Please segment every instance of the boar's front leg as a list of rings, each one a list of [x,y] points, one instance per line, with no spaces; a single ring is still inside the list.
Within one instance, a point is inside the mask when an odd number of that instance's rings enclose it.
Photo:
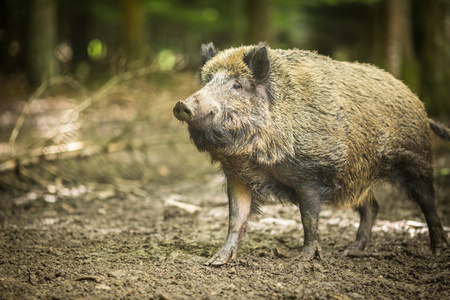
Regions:
[[[316,190],[312,188],[304,189],[299,193],[299,205],[301,216],[302,223],[304,230],[304,245],[302,249],[302,255],[306,260],[310,260],[317,256],[319,259],[323,259],[322,250],[319,243],[320,239],[318,227],[319,216],[320,212],[321,198],[320,193]]]
[[[251,191],[249,187],[235,178],[228,178],[227,184],[227,188],[229,203],[229,225],[228,232],[225,244],[220,251],[219,251],[205,264],[208,265],[219,266],[227,263],[229,259],[236,259],[239,242],[246,228],[251,206]]]

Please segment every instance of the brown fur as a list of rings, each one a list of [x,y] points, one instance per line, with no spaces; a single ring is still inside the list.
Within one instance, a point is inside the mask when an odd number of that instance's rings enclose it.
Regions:
[[[337,205],[343,204],[353,206],[359,205],[361,200],[359,196],[372,186],[372,182],[384,177],[389,166],[379,163],[382,158],[387,158],[395,152],[406,151],[411,148],[426,161],[430,160],[430,135],[428,121],[422,102],[402,83],[389,74],[373,66],[355,63],[338,62],[311,52],[295,50],[291,51],[269,50],[273,69],[270,75],[270,94],[273,103],[270,107],[271,118],[264,114],[265,119],[258,128],[245,125],[244,114],[234,118],[232,124],[224,124],[224,128],[235,129],[242,127],[249,130],[240,132],[243,136],[226,145],[225,149],[216,149],[210,154],[220,161],[220,157],[242,157],[255,159],[258,165],[273,166],[280,162],[301,157],[314,161],[314,168],[323,168],[324,174],[331,170],[337,175],[333,180],[333,185],[338,188],[331,202]],[[212,76],[220,70],[224,70],[231,76],[239,78],[249,76],[250,71],[242,59],[245,53],[250,51],[251,46],[225,50],[206,63],[202,70],[202,79]],[[239,113],[251,107],[234,107]]]
[[[205,87],[184,101],[180,101],[173,111],[178,119],[188,122],[191,137],[199,150],[208,152],[214,161],[219,161],[227,178],[245,184],[251,192],[253,208],[268,200],[288,201],[300,205],[303,223],[311,216],[313,221],[318,218],[320,204],[329,203],[338,206],[348,206],[360,209],[361,217],[365,214],[375,217],[377,208],[372,189],[378,182],[386,180],[400,184],[420,204],[425,213],[435,226],[440,226],[432,204],[433,190],[430,184],[432,177],[430,127],[443,138],[450,137],[448,129],[428,119],[422,102],[401,82],[388,73],[368,64],[339,62],[313,52],[297,50],[274,50],[263,44],[229,49],[218,53],[210,43],[202,47],[203,63],[200,76]],[[318,250],[315,231],[311,229],[311,244]],[[437,238],[437,247],[442,248],[442,238]],[[371,229],[373,222],[366,221],[365,228]],[[361,236],[368,239],[371,235],[361,232]],[[184,109],[190,116],[180,114]]]

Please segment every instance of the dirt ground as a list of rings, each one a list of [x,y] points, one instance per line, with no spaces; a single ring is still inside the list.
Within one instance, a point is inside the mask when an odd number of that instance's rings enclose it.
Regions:
[[[382,186],[377,192],[380,211],[369,250],[345,255],[344,250],[355,238],[359,220],[355,212],[324,207],[321,214],[320,229],[324,260],[303,261],[298,250],[303,241],[303,232],[298,208],[274,203],[263,208],[263,214],[252,216],[242,242],[237,260],[220,267],[203,266],[209,257],[219,250],[225,239],[228,220],[227,200],[223,188],[223,177],[216,167],[211,167],[203,160],[206,171],[194,178],[167,177],[163,182],[146,181],[138,188],[125,191],[110,190],[110,186],[68,185],[57,193],[57,197],[32,190],[20,193],[12,190],[0,190],[0,299],[450,299],[450,249],[446,248],[440,258],[431,255],[426,224],[418,207],[393,188]],[[436,205],[447,232],[450,232],[450,177],[447,171],[450,164],[450,153],[439,152],[436,159]],[[185,157],[203,157],[195,152],[194,146],[186,144]],[[185,129],[179,125],[178,130],[186,136]]]
[[[298,208],[276,204],[266,206],[262,215],[253,216],[241,245],[238,260],[217,268],[202,265],[220,248],[226,234],[227,222],[227,207],[220,175],[209,175],[195,182],[180,182],[164,186],[149,186],[147,195],[87,199],[85,194],[70,196],[54,203],[48,203],[40,199],[20,205],[20,197],[12,199],[15,203],[3,211],[0,235],[0,299],[140,299],[145,298],[168,299],[407,299],[450,299],[450,250],[437,258],[430,255],[427,233],[419,210],[390,189],[379,191],[382,208],[369,251],[346,256],[342,252],[355,237],[358,218],[352,211],[336,211],[326,208],[322,211],[320,227],[325,260],[304,261],[298,257],[298,249],[303,236]],[[449,227],[450,205],[441,201],[438,205],[443,222]],[[170,203],[190,203],[202,209],[192,213]],[[449,196],[441,190],[438,197]]]

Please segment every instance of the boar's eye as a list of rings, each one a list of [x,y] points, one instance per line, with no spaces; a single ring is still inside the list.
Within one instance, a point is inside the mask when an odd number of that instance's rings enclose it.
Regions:
[[[237,90],[241,89],[242,87],[242,86],[239,82],[235,82],[234,84],[233,82],[232,89]]]

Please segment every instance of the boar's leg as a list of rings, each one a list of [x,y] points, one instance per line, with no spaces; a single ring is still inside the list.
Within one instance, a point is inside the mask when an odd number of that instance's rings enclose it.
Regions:
[[[225,244],[220,251],[219,251],[205,264],[208,265],[219,266],[227,263],[228,259],[236,259],[239,242],[247,226],[247,221],[251,207],[251,192],[250,188],[238,180],[228,178],[227,188],[229,203],[229,225],[228,232]]]
[[[376,220],[377,215],[379,206],[375,199],[372,191],[370,191],[368,196],[360,206],[356,208],[360,216],[360,224],[357,232],[356,241],[352,244],[346,249],[346,253],[353,250],[365,250],[367,247],[371,237],[372,228]]]
[[[321,199],[319,193],[313,189],[309,189],[307,190],[303,190],[300,194],[299,206],[301,215],[301,218],[304,230],[304,245],[302,249],[302,254],[305,259],[310,260],[317,256],[319,259],[323,259],[322,249],[321,249],[319,241],[320,241],[318,226],[319,217],[320,211]]]
[[[414,201],[418,203],[426,219],[429,231],[430,243],[431,249],[434,255],[439,256],[444,248],[444,243],[450,245],[448,240],[447,235],[443,228],[441,224],[434,205],[434,188],[432,182],[432,178],[428,180],[424,180],[417,182],[412,182],[407,187],[410,194]]]
[[[449,244],[446,233],[441,224],[434,205],[434,192],[431,159],[412,154],[404,151],[397,161],[396,167],[399,172],[395,172],[396,178],[406,189],[411,198],[419,205],[424,215],[428,225],[431,249],[434,255],[440,255],[444,247],[444,243]]]

